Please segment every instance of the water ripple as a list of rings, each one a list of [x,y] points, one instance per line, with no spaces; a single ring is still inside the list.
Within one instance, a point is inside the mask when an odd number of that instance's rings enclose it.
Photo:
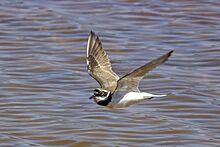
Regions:
[[[0,146],[202,146],[206,147],[213,146],[219,146],[220,96],[219,72],[220,54],[219,45],[220,23],[219,19],[220,9],[220,3],[216,0],[210,1],[206,0],[198,1],[174,1],[162,0],[156,2],[152,0],[148,1],[127,0],[115,1],[92,1],[48,0],[28,1],[14,0],[14,1],[0,1],[0,80],[1,84],[0,91]],[[89,76],[86,70],[85,58],[87,37],[91,30],[95,31],[100,37],[107,52],[113,64],[113,69],[121,76],[141,65],[173,49],[175,51],[169,61],[147,75],[141,83],[140,87],[142,91],[150,92],[156,94],[168,94],[167,97],[154,99],[120,110],[109,110],[96,105],[88,99],[93,89],[99,84]]]

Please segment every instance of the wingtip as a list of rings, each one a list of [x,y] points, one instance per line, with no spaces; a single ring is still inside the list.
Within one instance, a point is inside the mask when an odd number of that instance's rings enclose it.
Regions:
[[[168,57],[172,56],[170,55],[175,51],[172,50],[168,52],[167,55]]]
[[[95,35],[95,34],[91,29],[90,34],[88,38],[87,45],[87,58],[89,54],[89,50],[91,46],[91,43]]]
[[[95,35],[94,31],[91,30],[90,33],[90,35]]]
[[[169,52],[170,54],[174,52],[174,50],[170,50]]]

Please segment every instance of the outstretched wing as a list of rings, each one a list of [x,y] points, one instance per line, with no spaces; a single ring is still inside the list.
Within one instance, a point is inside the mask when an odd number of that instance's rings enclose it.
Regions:
[[[103,88],[107,90],[109,90],[113,93],[117,85],[117,82],[119,78],[117,74],[112,71],[112,69],[110,61],[107,55],[102,46],[102,44],[98,37],[95,34],[92,30],[88,39],[87,50],[87,59],[88,71],[91,76],[100,84],[101,88]]]
[[[173,51],[171,51],[166,54],[156,59],[155,59],[148,63],[140,67],[128,74],[119,79],[116,90],[115,91],[124,91],[131,92],[129,91],[139,92],[139,90],[138,88],[140,80],[143,78],[146,73],[160,65],[165,62],[169,58]]]

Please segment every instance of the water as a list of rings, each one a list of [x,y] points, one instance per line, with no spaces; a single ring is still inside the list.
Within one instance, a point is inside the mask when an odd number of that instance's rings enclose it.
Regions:
[[[36,0],[31,1],[13,0],[9,1],[4,0],[0,2],[0,105],[0,146],[96,146],[200,146],[204,147],[219,146],[220,142],[220,77],[220,4],[219,0],[184,1],[172,0],[140,1],[136,0],[102,1]],[[92,92],[99,85],[87,73],[85,64],[86,44],[90,30],[95,31],[100,37],[113,65],[114,70],[121,76],[141,65],[171,50],[175,50],[169,61],[154,70],[142,80],[140,87],[142,91],[158,94],[171,93],[168,97],[155,99],[121,110],[111,110],[98,106],[88,99]]]

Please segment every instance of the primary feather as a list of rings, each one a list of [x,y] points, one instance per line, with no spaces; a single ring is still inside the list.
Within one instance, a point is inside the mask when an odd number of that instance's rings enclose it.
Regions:
[[[95,33],[91,31],[88,41],[87,48],[87,59],[88,71],[91,76],[100,84],[101,88],[108,90],[110,90],[113,94],[113,92],[117,86],[117,82],[119,78],[117,74],[114,72],[113,72],[110,61],[107,55],[102,46],[102,44],[100,40],[95,34]]]
[[[163,63],[169,58],[173,51],[171,51],[159,57],[160,58],[155,59],[148,63],[136,69],[130,73],[126,75],[119,79],[118,84],[117,82],[117,87],[115,91],[115,92],[119,91],[134,92],[139,92],[139,88],[138,88],[140,80],[150,71]]]

